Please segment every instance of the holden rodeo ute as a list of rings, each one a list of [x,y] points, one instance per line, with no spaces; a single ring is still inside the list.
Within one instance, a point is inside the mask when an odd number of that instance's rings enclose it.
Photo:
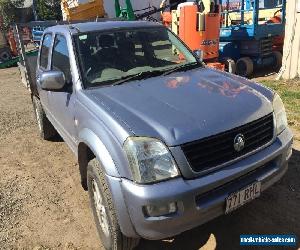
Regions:
[[[37,93],[32,96],[33,104],[41,137],[48,140],[58,132],[78,158],[82,184],[89,194],[91,207],[101,241],[106,249],[133,249],[141,238],[155,240],[171,237],[193,228],[223,214],[227,214],[254,199],[283,176],[288,167],[288,161],[292,153],[292,133],[288,127],[285,109],[281,98],[270,89],[241,77],[209,68],[202,63],[198,52],[193,52],[172,32],[159,24],[139,21],[103,21],[53,26],[45,30],[42,39],[36,69],[36,83]]]

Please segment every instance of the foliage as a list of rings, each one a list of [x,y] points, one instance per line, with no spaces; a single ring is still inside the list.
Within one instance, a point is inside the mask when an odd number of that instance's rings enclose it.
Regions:
[[[40,20],[61,20],[62,16],[61,11],[61,1],[59,0],[36,0],[36,9],[39,21]]]
[[[15,21],[15,9],[18,7],[22,7],[24,3],[24,0],[0,0],[0,11],[3,21],[3,28],[6,29],[9,25],[10,23]]]

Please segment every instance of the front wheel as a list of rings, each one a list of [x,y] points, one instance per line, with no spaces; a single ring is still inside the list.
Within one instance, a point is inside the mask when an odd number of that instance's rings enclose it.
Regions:
[[[87,172],[88,191],[90,199],[90,205],[92,209],[98,233],[101,241],[106,250],[130,250],[137,246],[139,239],[131,238],[126,237],[121,231],[118,222],[112,199],[112,196],[106,180],[106,178],[101,166],[97,159],[94,159],[89,162]]]

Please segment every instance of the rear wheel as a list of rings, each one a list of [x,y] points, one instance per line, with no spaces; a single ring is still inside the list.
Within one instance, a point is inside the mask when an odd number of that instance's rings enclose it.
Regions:
[[[32,99],[33,106],[34,112],[36,119],[39,131],[39,133],[42,139],[46,140],[50,139],[56,135],[57,133],[55,129],[46,116],[46,115],[42,107],[40,100],[35,96],[33,96]]]
[[[250,76],[253,72],[253,67],[254,69],[253,62],[250,57],[243,57],[239,59],[236,64],[236,72],[238,75],[246,77],[246,76]]]
[[[99,162],[97,159],[94,159],[89,162],[88,166],[87,175],[88,189],[90,200],[90,202],[99,236],[104,247],[108,250],[130,250],[137,246],[139,239],[126,237],[121,231],[118,222],[111,195],[106,179],[105,175]]]

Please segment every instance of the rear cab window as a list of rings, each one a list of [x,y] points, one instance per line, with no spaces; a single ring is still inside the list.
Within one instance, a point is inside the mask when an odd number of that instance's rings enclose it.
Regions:
[[[52,34],[46,34],[43,39],[43,40],[41,48],[39,64],[41,68],[46,69],[48,68],[49,57],[50,49],[52,42]]]

